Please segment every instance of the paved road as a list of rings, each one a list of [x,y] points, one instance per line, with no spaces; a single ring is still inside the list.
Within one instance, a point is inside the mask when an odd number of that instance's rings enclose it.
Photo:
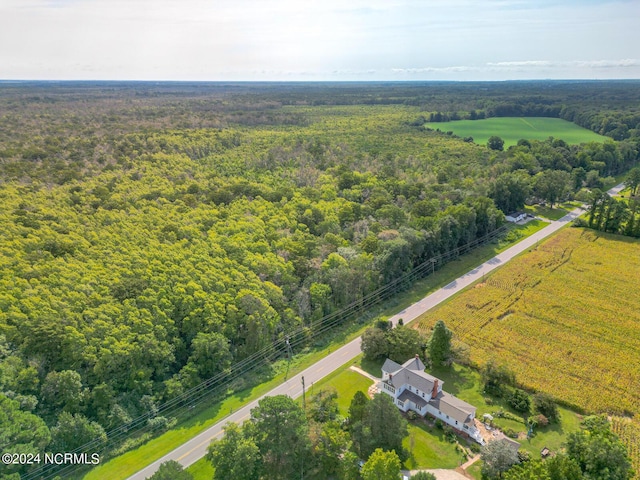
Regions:
[[[482,279],[484,275],[503,265],[514,257],[536,245],[539,241],[549,236],[583,213],[582,209],[578,208],[559,220],[551,222],[548,226],[530,236],[440,289],[395,315],[390,319],[395,326],[401,317],[406,324],[478,280]],[[171,460],[176,460],[186,467],[194,463],[205,455],[208,446],[213,439],[219,438],[223,433],[222,428],[229,421],[242,423],[250,417],[250,410],[258,405],[259,398],[241,408],[197,436],[187,441],[181,446],[132,476],[128,480],[143,480],[153,474],[161,463]],[[292,377],[263,396],[273,396],[283,394],[296,398],[302,395],[302,377],[304,377],[307,388],[354,358],[360,353],[360,337],[331,353],[299,374]],[[621,186],[617,186],[609,192],[612,192]]]

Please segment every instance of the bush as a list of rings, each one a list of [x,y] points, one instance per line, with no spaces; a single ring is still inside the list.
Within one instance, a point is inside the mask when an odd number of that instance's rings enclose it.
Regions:
[[[452,427],[448,425],[444,425],[443,430],[445,438],[451,443],[456,443],[457,439],[455,432]]]
[[[442,430],[444,426],[444,422],[442,420],[438,419],[435,420],[435,425],[437,428]]]
[[[529,395],[524,391],[516,388],[508,398],[508,402],[511,407],[516,411],[520,413],[527,414],[530,412],[531,403],[531,399]]]
[[[485,391],[488,393],[497,397],[503,397],[507,391],[505,387],[515,384],[515,374],[508,369],[505,365],[499,365],[493,360],[489,360],[482,370],[482,377]]]
[[[531,460],[531,455],[528,451],[520,449],[517,453],[519,459],[521,463],[527,462]]]
[[[535,421],[536,421],[538,426],[542,427],[546,427],[549,423],[549,421],[547,417],[541,414],[540,414],[535,417]]]
[[[152,431],[163,431],[167,429],[169,425],[169,421],[166,417],[162,416],[158,416],[148,420],[148,425]]]
[[[475,442],[471,442],[469,446],[469,449],[474,453],[480,453],[481,449],[481,445]]]
[[[555,423],[560,420],[558,408],[554,400],[550,395],[543,393],[539,393],[534,395],[533,402],[536,412],[546,417],[549,422]]]
[[[504,434],[509,437],[512,438],[517,439],[518,437],[518,432],[517,432],[514,430],[509,428],[504,430]]]

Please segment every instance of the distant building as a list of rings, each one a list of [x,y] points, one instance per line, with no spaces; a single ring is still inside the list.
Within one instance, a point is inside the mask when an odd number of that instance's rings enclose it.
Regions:
[[[390,359],[386,360],[382,367],[382,380],[378,386],[378,390],[384,392],[392,397],[396,405],[404,412],[411,410],[423,416],[429,414],[481,444],[485,443],[475,424],[475,418],[476,408],[452,395],[442,391],[443,381],[436,378],[424,372],[425,367],[422,361],[417,356],[400,365]]]
[[[527,215],[525,212],[515,212],[509,214],[505,216],[505,220],[509,222],[516,223],[525,219],[526,219]]]

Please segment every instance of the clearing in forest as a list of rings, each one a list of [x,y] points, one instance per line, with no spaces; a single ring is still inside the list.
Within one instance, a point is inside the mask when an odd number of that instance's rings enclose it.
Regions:
[[[431,123],[426,126],[433,129],[438,128],[443,131],[451,131],[460,137],[472,137],[476,143],[483,145],[487,143],[488,138],[494,135],[501,137],[505,142],[505,148],[517,144],[519,139],[538,140],[545,140],[550,136],[564,141],[570,144],[577,144],[595,141],[603,142],[607,138],[573,123],[558,118],[536,117],[496,117],[482,120],[462,120],[443,123]]]
[[[459,340],[470,346],[470,361],[481,365],[491,358],[505,364],[516,373],[518,382],[532,390],[547,392],[566,404],[573,405],[588,412],[605,412],[621,414],[640,414],[640,367],[639,356],[640,318],[640,240],[569,227],[554,236],[529,253],[513,260],[480,283],[442,306],[427,313],[414,324],[427,335],[437,319],[443,319]]]

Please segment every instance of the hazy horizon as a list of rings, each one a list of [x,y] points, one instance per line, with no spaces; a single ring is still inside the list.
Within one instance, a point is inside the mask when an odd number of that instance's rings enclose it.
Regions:
[[[182,0],[0,0],[0,78],[8,80],[224,81],[441,81],[576,80],[640,79],[640,58],[638,54],[640,3],[635,0],[487,0],[481,3],[470,0],[353,0],[346,4],[338,0],[297,2],[293,0]]]

